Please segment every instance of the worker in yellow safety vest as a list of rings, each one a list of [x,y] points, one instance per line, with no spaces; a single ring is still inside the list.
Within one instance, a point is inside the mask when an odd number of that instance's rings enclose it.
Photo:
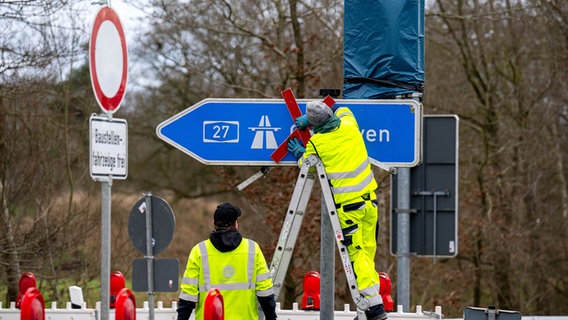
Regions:
[[[224,318],[232,320],[242,320],[258,319],[258,303],[261,307],[266,320],[277,319],[273,289],[272,277],[263,254],[258,244],[250,239],[243,238],[238,229],[238,220],[242,211],[235,205],[228,203],[221,203],[216,209],[214,216],[215,231],[211,233],[208,240],[204,240],[193,247],[189,255],[186,268],[180,285],[181,289],[177,311],[178,315],[177,320],[188,320],[195,308],[195,319],[200,320],[204,319],[204,300],[209,290],[216,287],[223,297],[224,305]]]
[[[356,276],[356,281],[360,294],[369,301],[370,309],[366,311],[367,320],[382,320],[387,318],[382,299],[379,293],[380,279],[375,267],[374,260],[377,246],[376,241],[378,214],[376,195],[377,184],[372,171],[364,141],[356,120],[349,108],[345,107],[329,107],[321,101],[311,101],[306,104],[306,114],[297,118],[295,122],[297,128],[304,131],[311,125],[314,133],[305,146],[298,139],[293,138],[288,141],[287,149],[298,159],[299,167],[309,155],[315,154],[321,159],[331,186],[337,213],[344,236],[344,244],[347,248]]]

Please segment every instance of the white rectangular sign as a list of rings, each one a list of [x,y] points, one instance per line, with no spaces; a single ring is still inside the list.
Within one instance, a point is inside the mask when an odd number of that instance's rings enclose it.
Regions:
[[[115,119],[109,120],[109,118],[92,115],[90,119],[90,171],[91,177],[95,180],[101,177],[109,177],[117,179],[126,179],[128,172],[128,141],[127,122],[123,119]]]

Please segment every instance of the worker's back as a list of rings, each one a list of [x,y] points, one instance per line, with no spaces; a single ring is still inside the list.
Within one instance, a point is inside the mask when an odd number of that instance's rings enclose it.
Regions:
[[[365,144],[356,121],[351,112],[347,107],[337,109],[336,114],[340,119],[340,124],[338,128],[329,132],[316,134],[311,137],[310,142],[307,143],[305,156],[312,154],[317,154],[324,165],[329,178],[332,184],[332,189],[336,203],[343,203],[367,193],[372,192],[378,187],[372,173]]]
[[[255,260],[255,243],[251,240],[245,238],[234,250],[227,252],[221,252],[214,247],[210,240],[202,241],[199,246],[201,252],[202,266],[202,271],[199,278],[199,286],[201,292],[215,288],[219,289],[223,298],[226,319],[258,319],[258,309],[254,286],[256,281]],[[196,315],[197,319],[203,319],[203,309],[205,294],[200,294],[200,300],[197,306]]]

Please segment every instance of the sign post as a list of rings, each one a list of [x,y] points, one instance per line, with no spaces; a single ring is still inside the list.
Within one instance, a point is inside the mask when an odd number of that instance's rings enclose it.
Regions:
[[[90,126],[90,163],[91,175],[94,180],[101,182],[102,203],[101,214],[101,320],[109,320],[110,298],[110,244],[111,234],[110,230],[111,218],[111,189],[113,178],[125,179],[127,175],[127,136],[126,121],[113,121],[112,114],[118,110],[123,99],[126,87],[128,66],[127,59],[127,47],[123,29],[118,16],[109,6],[103,6],[97,14],[94,21],[89,44],[89,62],[91,81],[95,97],[102,110],[106,113],[106,117],[91,117]]]
[[[128,230],[131,241],[135,248],[145,254],[145,259],[136,259],[133,261],[132,276],[132,285],[134,291],[144,291],[148,293],[149,311],[149,319],[154,320],[154,292],[174,292],[178,290],[179,261],[176,259],[156,259],[153,257],[166,249],[173,237],[175,225],[175,218],[172,209],[166,201],[149,193],[145,193],[143,198],[136,202],[130,213],[128,224]]]

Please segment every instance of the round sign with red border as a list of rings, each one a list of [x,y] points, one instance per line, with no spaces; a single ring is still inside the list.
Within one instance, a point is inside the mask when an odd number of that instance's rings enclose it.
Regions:
[[[105,112],[113,113],[117,111],[123,99],[126,89],[128,65],[127,48],[124,32],[118,16],[110,7],[104,6],[98,12],[94,22],[90,40],[89,55],[89,61],[91,80],[95,96],[98,103]]]

